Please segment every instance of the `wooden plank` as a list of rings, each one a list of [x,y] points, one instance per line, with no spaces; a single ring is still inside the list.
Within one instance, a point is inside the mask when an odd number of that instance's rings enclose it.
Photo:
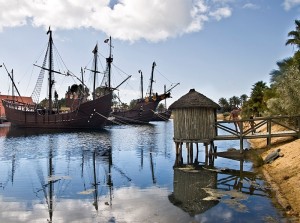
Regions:
[[[297,137],[299,133],[290,131],[291,132],[277,132],[279,133],[273,132],[272,134],[264,133],[249,135],[245,135],[241,137],[244,139],[253,139],[273,137],[290,137],[288,136]],[[239,136],[233,135],[219,135],[215,137],[214,140],[239,140],[240,138]]]

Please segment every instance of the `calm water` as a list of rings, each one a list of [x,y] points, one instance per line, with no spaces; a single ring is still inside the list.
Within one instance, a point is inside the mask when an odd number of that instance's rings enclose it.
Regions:
[[[92,222],[160,222],[165,223],[184,222],[289,222],[282,215],[281,210],[274,207],[269,197],[267,188],[263,181],[257,176],[240,174],[241,163],[219,157],[213,161],[216,168],[230,168],[238,171],[234,174],[222,174],[204,169],[196,171],[190,171],[183,169],[173,168],[175,161],[175,146],[173,142],[173,122],[169,121],[145,126],[112,126],[101,132],[32,132],[4,127],[0,127],[0,222]],[[216,142],[219,152],[232,147],[238,148],[239,141]],[[199,160],[201,165],[205,160],[204,147],[200,144]],[[244,171],[251,171],[251,162],[245,162],[242,166]]]

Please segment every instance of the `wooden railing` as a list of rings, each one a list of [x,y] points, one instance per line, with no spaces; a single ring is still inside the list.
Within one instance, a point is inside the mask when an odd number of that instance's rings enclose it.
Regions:
[[[277,116],[275,117],[265,117],[250,119],[242,119],[237,122],[239,127],[239,131],[236,131],[234,125],[232,125],[232,129],[224,124],[233,123],[237,121],[217,121],[215,124],[216,130],[220,129],[227,133],[222,135],[217,135],[214,140],[240,140],[240,148],[242,153],[243,147],[243,139],[267,138],[267,146],[271,146],[271,138],[276,137],[286,137],[291,136],[296,138],[300,138],[300,131],[299,133],[300,125],[300,116]],[[279,132],[272,132],[272,128],[271,128],[273,124],[275,124],[283,127],[283,130]],[[268,126],[266,132],[258,132],[258,129],[264,125]]]

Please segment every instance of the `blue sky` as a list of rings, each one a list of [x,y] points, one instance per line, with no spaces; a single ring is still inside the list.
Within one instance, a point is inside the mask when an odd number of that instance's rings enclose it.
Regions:
[[[84,0],[26,0],[22,1],[14,0],[7,1],[0,0],[0,62],[5,64],[9,70],[14,69],[14,76],[21,95],[30,96],[35,85],[37,74],[32,73],[32,65],[45,47],[48,39],[46,32],[51,25],[53,31],[53,36],[56,47],[68,69],[79,76],[81,67],[89,66],[91,61],[93,48],[98,42],[100,53],[105,57],[108,53],[108,46],[102,42],[108,37],[112,35],[114,64],[113,69],[113,83],[116,87],[127,75],[132,75],[131,79],[119,88],[119,94],[122,101],[127,103],[140,96],[140,83],[138,70],[142,70],[144,77],[144,89],[147,89],[153,60],[156,62],[154,91],[162,92],[164,83],[168,87],[180,81],[180,85],[172,90],[172,97],[167,103],[169,105],[193,88],[217,102],[219,98],[223,97],[227,98],[244,94],[249,95],[253,84],[258,81],[269,82],[269,74],[271,70],[276,68],[276,62],[293,55],[295,49],[290,46],[284,46],[287,39],[287,33],[295,28],[294,20],[299,19],[300,5],[300,0],[166,0],[162,1],[154,0]],[[59,98],[63,97],[68,86],[73,84],[75,80],[68,80],[64,77],[56,77],[56,88],[59,94]],[[0,94],[11,94],[10,82],[4,69],[0,68]]]

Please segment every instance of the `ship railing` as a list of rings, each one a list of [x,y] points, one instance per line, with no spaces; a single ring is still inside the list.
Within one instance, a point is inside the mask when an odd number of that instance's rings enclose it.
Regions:
[[[13,100],[5,100],[6,105],[7,107],[15,110],[26,111],[33,111],[35,110],[35,106],[34,104],[30,104],[26,103]]]

